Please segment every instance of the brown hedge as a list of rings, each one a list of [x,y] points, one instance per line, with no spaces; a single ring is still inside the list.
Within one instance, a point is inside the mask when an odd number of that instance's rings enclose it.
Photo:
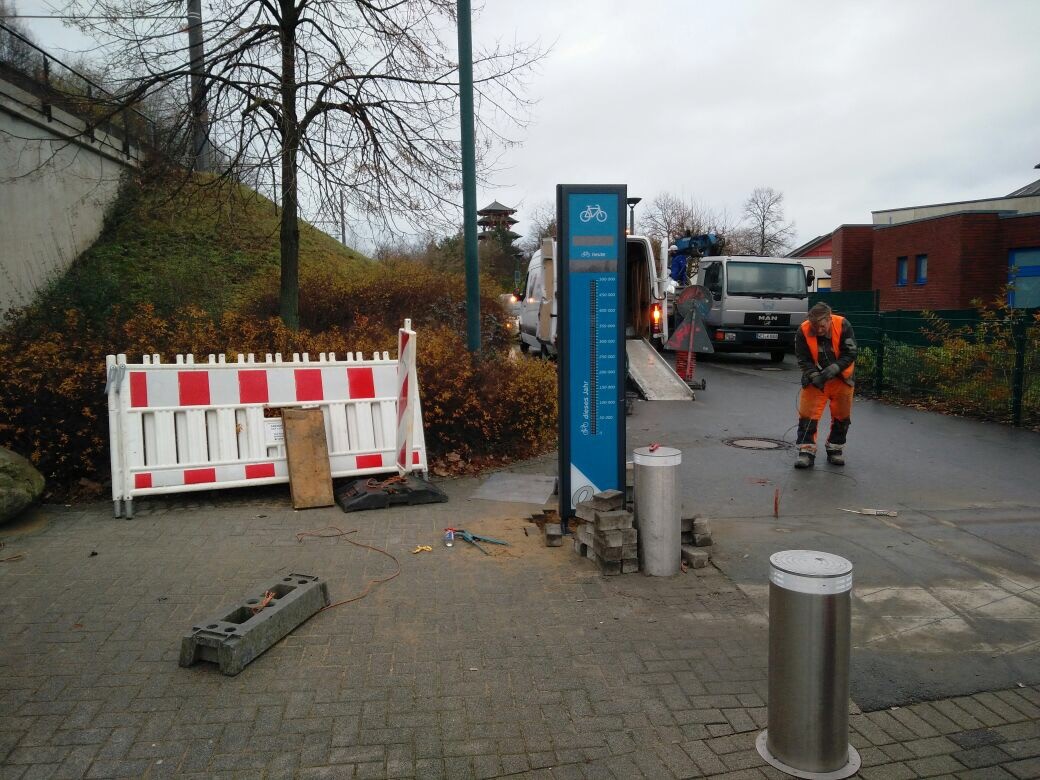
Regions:
[[[238,353],[299,352],[396,351],[396,325],[388,328],[389,314],[371,318],[356,311],[349,332],[333,325],[322,332],[291,332],[278,320],[228,312],[216,321],[199,309],[185,308],[170,318],[158,317],[149,305],[125,314],[116,310],[101,324],[92,324],[74,311],[47,314],[46,322],[63,322],[62,327],[29,323],[28,314],[12,318],[0,335],[0,359],[7,368],[7,377],[0,387],[0,444],[31,458],[48,480],[51,491],[67,496],[82,478],[101,483],[109,479],[107,402],[104,394],[106,353],[122,352],[135,361],[147,353],[159,353],[168,361],[178,353],[224,354],[233,361]],[[555,366],[538,361],[512,359],[506,351],[489,348],[476,355],[469,353],[457,328],[431,323],[417,326],[418,367],[430,459],[440,459],[452,451],[467,459],[511,460],[532,456],[555,446],[556,392]]]

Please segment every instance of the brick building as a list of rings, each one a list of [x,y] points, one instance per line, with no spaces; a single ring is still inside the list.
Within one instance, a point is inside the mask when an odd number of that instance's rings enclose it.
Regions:
[[[1008,282],[1013,282],[1012,305],[1025,308],[1040,306],[1040,180],[1003,198],[874,211],[872,224],[844,224],[828,235],[821,236],[790,253],[792,257],[820,258],[824,252],[830,255],[831,289],[837,291],[879,290],[880,310],[913,309],[969,309],[972,299],[993,300]]]

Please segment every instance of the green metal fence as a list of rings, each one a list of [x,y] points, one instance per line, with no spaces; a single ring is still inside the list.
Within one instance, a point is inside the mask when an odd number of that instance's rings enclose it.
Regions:
[[[810,295],[810,305],[821,299],[849,320],[855,330],[861,353],[856,366],[857,392],[885,400],[953,414],[963,415],[1040,430],[1040,310],[1001,310],[984,313],[977,310],[911,311],[878,312],[874,293],[825,293]]]

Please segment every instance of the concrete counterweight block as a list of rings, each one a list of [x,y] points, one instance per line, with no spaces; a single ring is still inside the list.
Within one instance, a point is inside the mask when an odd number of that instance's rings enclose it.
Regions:
[[[291,574],[267,586],[262,586],[241,602],[219,612],[218,616],[194,626],[189,634],[182,639],[179,661],[180,666],[187,667],[199,660],[217,663],[222,674],[235,676],[248,664],[313,615],[329,604],[327,583],[319,577],[301,574]]]

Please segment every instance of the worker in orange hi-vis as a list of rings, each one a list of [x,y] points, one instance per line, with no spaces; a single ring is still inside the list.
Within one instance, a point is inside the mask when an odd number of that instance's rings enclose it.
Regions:
[[[825,407],[830,406],[831,427],[826,446],[828,463],[842,467],[845,463],[843,450],[850,425],[854,386],[854,365],[858,350],[852,326],[846,318],[833,314],[828,304],[819,302],[809,310],[807,319],[796,334],[795,355],[802,373],[802,388],[798,401],[798,454],[795,467],[801,469],[811,468],[815,462],[817,428]]]

